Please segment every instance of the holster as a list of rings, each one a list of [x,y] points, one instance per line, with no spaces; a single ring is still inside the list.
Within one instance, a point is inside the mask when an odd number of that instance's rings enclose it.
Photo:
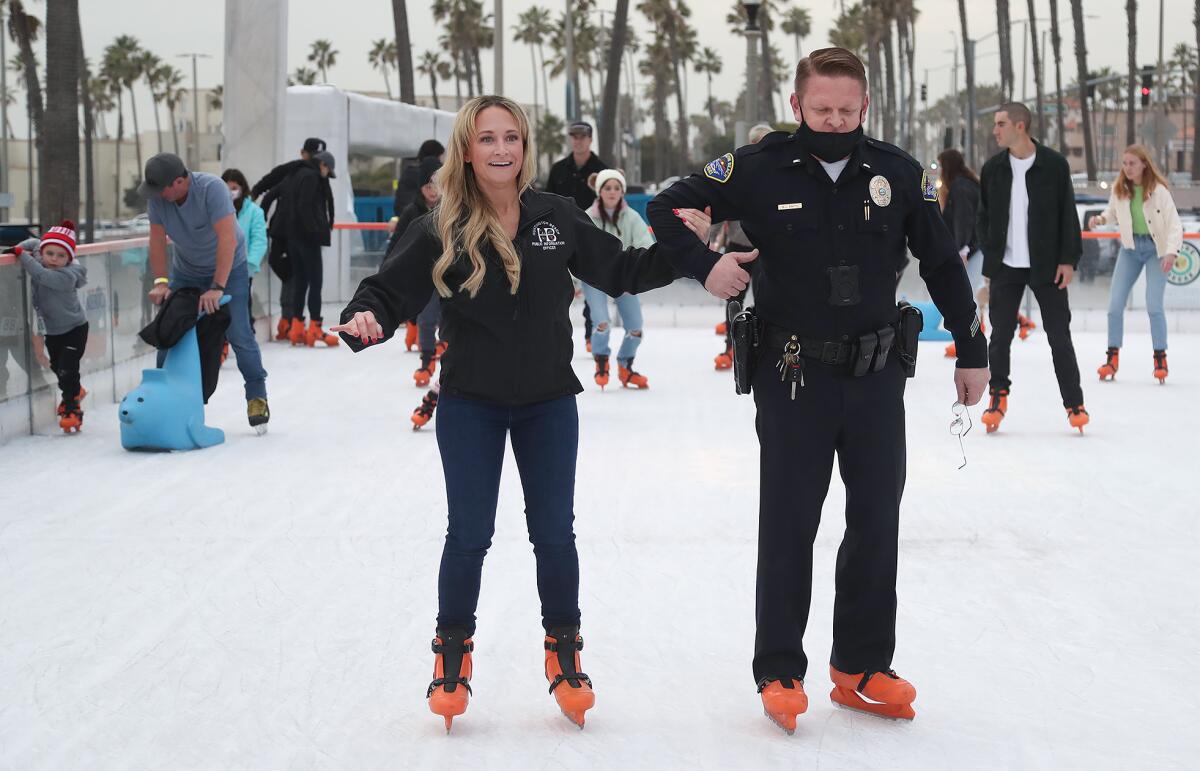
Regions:
[[[923,315],[920,309],[905,301],[898,302],[899,319],[897,325],[898,332],[897,351],[902,369],[908,378],[914,377],[917,359],[919,337],[923,328]]]
[[[740,395],[751,394],[752,375],[756,361],[756,350],[759,344],[760,332],[759,322],[752,307],[743,308],[739,300],[731,300],[726,305],[727,321],[730,331],[733,349],[733,370],[735,385],[735,392]]]

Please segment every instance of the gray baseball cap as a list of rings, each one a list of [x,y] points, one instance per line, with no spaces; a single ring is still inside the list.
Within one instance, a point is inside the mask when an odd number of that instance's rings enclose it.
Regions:
[[[163,189],[173,184],[175,180],[188,174],[186,167],[179,157],[170,153],[160,153],[153,156],[146,162],[143,179],[138,189],[139,195],[146,199],[154,198],[161,194]]]
[[[329,178],[337,178],[334,172],[336,163],[333,154],[325,150],[312,154],[312,158],[327,166],[330,169]]]

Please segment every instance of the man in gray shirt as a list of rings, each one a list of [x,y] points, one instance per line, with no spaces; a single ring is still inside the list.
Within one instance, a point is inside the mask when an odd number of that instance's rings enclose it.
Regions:
[[[209,313],[216,311],[222,295],[231,295],[229,309],[231,320],[226,336],[235,353],[238,366],[244,378],[249,423],[262,434],[269,419],[265,381],[267,374],[262,364],[260,349],[254,335],[249,310],[249,282],[245,237],[237,224],[234,208],[227,184],[215,175],[188,171],[179,157],[169,153],[160,153],[147,161],[139,193],[147,199],[150,224],[150,266],[156,282],[149,295],[152,302],[159,305],[174,289],[193,287],[201,290],[200,310]],[[166,245],[168,236],[174,244],[174,255],[168,270]]]

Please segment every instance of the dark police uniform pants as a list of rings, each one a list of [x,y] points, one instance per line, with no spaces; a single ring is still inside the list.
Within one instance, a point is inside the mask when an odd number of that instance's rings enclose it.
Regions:
[[[805,677],[808,662],[802,643],[810,608],[814,542],[831,477],[835,451],[846,490],[846,528],[837,558],[832,664],[844,673],[889,669],[895,645],[898,514],[905,478],[904,376],[894,355],[883,371],[856,378],[806,358],[803,388],[797,388],[795,401],[790,400],[790,383],[781,382],[775,366],[779,352],[763,349],[756,369],[753,392],[757,410],[756,426],[760,443],[760,500],[754,674],[756,682],[765,677]]]

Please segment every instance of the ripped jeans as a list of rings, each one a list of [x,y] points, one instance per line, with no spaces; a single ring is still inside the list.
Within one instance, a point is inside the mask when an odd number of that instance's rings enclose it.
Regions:
[[[618,362],[626,365],[633,359],[642,340],[643,317],[639,299],[634,295],[626,293],[615,299],[625,330],[623,341],[617,355]],[[610,297],[600,290],[583,283],[582,289],[594,326],[591,340],[593,355],[610,355],[609,341],[611,326],[608,301]]]

